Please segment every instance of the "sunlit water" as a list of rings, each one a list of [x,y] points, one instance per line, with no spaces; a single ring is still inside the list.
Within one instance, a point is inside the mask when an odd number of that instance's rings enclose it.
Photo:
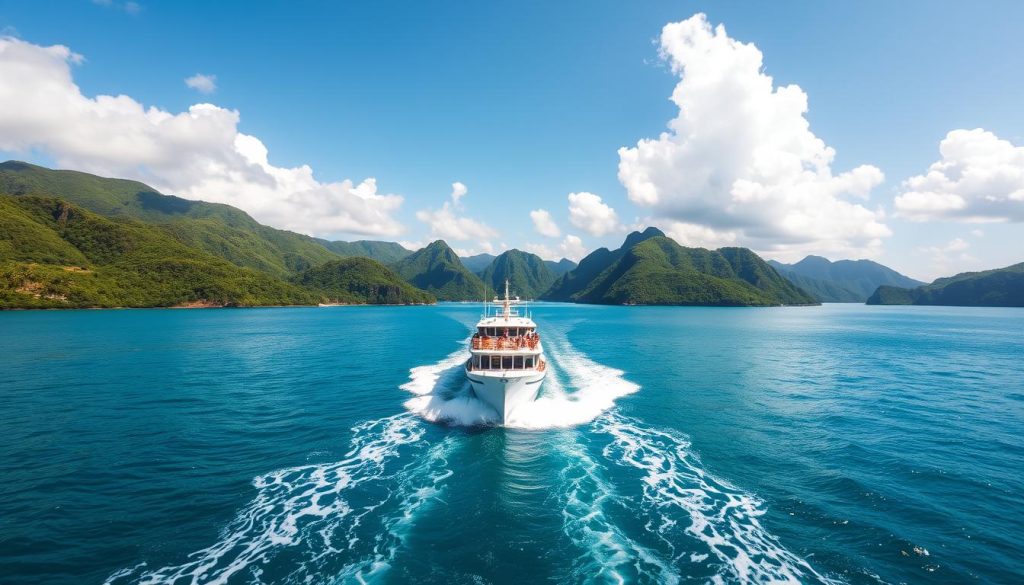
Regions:
[[[495,414],[472,396],[459,369],[478,306],[444,304],[438,307],[34,312],[0,313],[0,583],[488,583],[1019,582],[1024,563],[1024,310],[834,306],[782,309],[652,308],[540,305],[534,309],[551,365],[541,398],[506,428],[491,427]]]

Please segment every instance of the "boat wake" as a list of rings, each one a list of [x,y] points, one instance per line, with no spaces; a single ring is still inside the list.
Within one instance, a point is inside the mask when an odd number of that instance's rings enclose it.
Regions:
[[[639,390],[639,386],[623,378],[623,372],[594,362],[571,346],[565,339],[550,334],[545,336],[544,345],[549,367],[539,398],[518,408],[513,417],[505,421],[504,426],[523,429],[541,429],[570,427],[590,422],[613,406],[616,400]],[[410,380],[401,388],[416,395],[404,404],[407,409],[429,421],[462,426],[495,425],[500,417],[491,407],[474,396],[462,368],[468,354],[464,346],[437,363],[413,368],[410,372]]]
[[[621,472],[625,468],[630,481],[617,481],[619,493],[593,479],[594,493],[580,498],[584,501],[617,506],[635,522],[642,524],[644,537],[652,540],[647,556],[662,559],[667,566],[686,567],[686,580],[750,583],[832,583],[836,582],[815,571],[808,562],[783,547],[777,538],[765,529],[759,519],[767,511],[762,501],[703,469],[687,438],[678,432],[651,428],[638,421],[613,412],[599,417],[590,428],[597,434],[589,438],[591,450],[600,449],[602,463],[590,472],[590,476],[603,476],[613,466]]]
[[[248,582],[300,583],[319,582],[327,575],[334,575],[332,583],[367,582],[385,574],[419,512],[437,498],[452,473],[446,461],[452,446],[451,436],[433,445],[421,440],[426,428],[413,416],[405,413],[357,425],[353,430],[352,448],[342,461],[284,469],[254,478],[257,495],[226,528],[218,542],[194,553],[182,564],[151,569],[144,564],[117,572],[108,578],[107,584],[226,583],[233,577]]]

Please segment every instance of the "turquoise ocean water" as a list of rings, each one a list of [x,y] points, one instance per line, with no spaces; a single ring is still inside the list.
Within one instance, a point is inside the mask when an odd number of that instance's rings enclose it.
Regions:
[[[1024,310],[839,305],[775,309],[635,308],[541,304],[534,307],[552,369],[542,399],[512,428],[488,427],[489,411],[471,397],[458,370],[479,306],[450,304],[433,307],[24,312],[0,313],[0,582],[5,584],[154,583],[502,583],[653,582],[1020,583],[1024,567]]]

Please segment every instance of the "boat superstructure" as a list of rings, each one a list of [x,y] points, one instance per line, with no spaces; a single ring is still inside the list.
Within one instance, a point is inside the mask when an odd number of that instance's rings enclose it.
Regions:
[[[509,296],[509,284],[506,280],[503,300],[496,298],[491,306],[485,302],[483,315],[470,342],[470,356],[465,365],[466,373],[475,395],[495,409],[501,418],[500,422],[507,423],[521,406],[536,399],[546,372],[546,362],[540,337],[536,325],[526,310],[525,303]]]

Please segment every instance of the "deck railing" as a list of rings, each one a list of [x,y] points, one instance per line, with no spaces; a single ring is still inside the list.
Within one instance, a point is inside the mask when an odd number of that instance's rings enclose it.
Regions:
[[[513,371],[534,370],[542,372],[546,370],[546,360],[539,360],[532,366],[528,368],[512,368],[508,369],[502,368],[487,368],[477,367],[473,365],[473,360],[471,359],[466,361],[466,369],[470,371]]]
[[[490,337],[474,336],[471,341],[472,350],[511,350],[532,349],[536,348],[540,340],[539,336],[533,335],[534,336]]]

